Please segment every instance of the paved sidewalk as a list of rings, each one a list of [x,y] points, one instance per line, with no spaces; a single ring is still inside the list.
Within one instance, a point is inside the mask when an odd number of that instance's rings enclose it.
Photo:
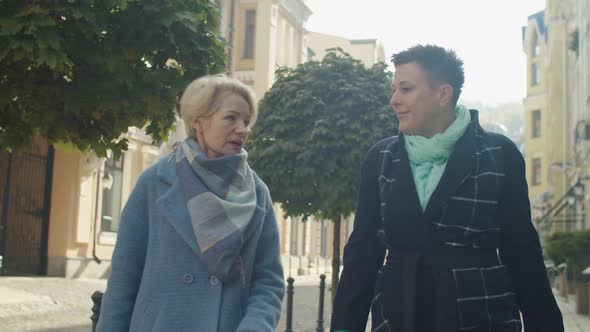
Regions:
[[[90,296],[95,290],[105,290],[106,280],[88,279],[74,279],[39,277],[0,277],[0,331],[5,332],[29,331],[40,332],[88,332],[92,329],[90,320],[92,303]]]
[[[590,332],[590,316],[586,315],[580,315],[576,314],[576,306],[575,297],[572,295],[569,296],[567,300],[563,297],[558,295],[555,290],[554,294],[563,316],[564,320],[565,332]]]
[[[90,320],[92,303],[90,296],[96,290],[104,290],[107,280],[54,278],[38,277],[29,278],[23,277],[0,277],[0,332],[88,332],[92,329]],[[318,325],[319,285],[319,276],[295,276],[293,331],[298,332],[315,332]],[[567,332],[590,332],[590,317],[575,314],[575,300],[571,295],[566,302],[564,298],[555,295],[563,314]],[[331,295],[329,286],[327,286],[325,295],[324,328],[328,329],[331,312]],[[285,331],[286,323],[286,300],[283,305],[283,313],[276,331]]]

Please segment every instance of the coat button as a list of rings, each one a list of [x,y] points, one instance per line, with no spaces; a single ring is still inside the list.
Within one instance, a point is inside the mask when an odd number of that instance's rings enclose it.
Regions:
[[[217,277],[215,276],[211,276],[209,281],[212,286],[215,286],[219,284],[219,281]]]
[[[189,273],[187,273],[183,276],[183,280],[185,284],[189,284],[193,283],[194,279],[193,275]]]

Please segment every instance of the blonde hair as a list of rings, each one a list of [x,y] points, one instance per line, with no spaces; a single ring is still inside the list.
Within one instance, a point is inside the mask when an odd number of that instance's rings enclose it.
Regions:
[[[193,117],[206,118],[218,111],[220,99],[227,93],[234,93],[239,95],[247,101],[250,109],[250,122],[248,126],[251,128],[255,123],[257,116],[257,107],[254,93],[251,88],[240,81],[221,74],[212,76],[203,76],[191,82],[186,88],[180,100],[180,114],[184,122],[187,134],[194,137],[197,134],[191,124]]]

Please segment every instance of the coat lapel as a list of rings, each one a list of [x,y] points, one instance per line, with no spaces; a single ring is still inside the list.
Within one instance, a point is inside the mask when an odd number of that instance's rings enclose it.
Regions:
[[[456,192],[459,187],[470,175],[473,169],[476,150],[475,128],[477,120],[477,114],[471,113],[472,121],[464,134],[457,142],[453,151],[449,158],[442,176],[436,188],[431,196],[424,213],[427,220],[433,221],[440,214],[440,209],[445,201]]]
[[[200,257],[201,253],[195,235],[183,194],[181,190],[179,182],[176,176],[176,161],[175,156],[173,153],[167,160],[159,165],[157,173],[161,181],[161,189],[159,198],[156,201],[161,212],[165,216],[165,220],[171,224],[174,229],[178,232],[180,236],[195,253]]]
[[[415,222],[418,220],[422,219],[422,208],[421,208],[414,180],[412,173],[409,159],[406,151],[404,147],[404,142],[403,135],[400,135],[398,146],[394,155],[394,160],[399,160],[397,167],[397,172],[396,180],[393,185],[393,192],[399,194],[391,196],[397,201],[393,205],[393,206],[405,211],[405,218]]]
[[[405,149],[403,145],[403,139],[400,134],[400,139],[390,147],[391,156],[384,156],[381,167],[381,174],[386,180],[380,180],[383,187],[381,197],[385,206],[384,212],[384,227],[387,234],[394,234],[404,239],[400,241],[398,239],[388,243],[393,247],[414,247],[418,248],[426,245],[429,232],[428,225],[425,221],[419,201],[410,166],[408,157]]]

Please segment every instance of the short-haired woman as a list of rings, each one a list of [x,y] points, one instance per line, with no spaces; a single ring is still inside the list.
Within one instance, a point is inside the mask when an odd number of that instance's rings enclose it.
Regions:
[[[372,315],[372,331],[419,332],[451,332],[455,331],[488,332],[522,331],[523,322],[525,332],[563,332],[562,317],[548,282],[538,236],[532,224],[523,157],[513,142],[501,135],[484,131],[478,120],[478,112],[457,104],[464,82],[463,63],[453,51],[432,45],[418,45],[393,56],[395,72],[390,103],[398,118],[400,135],[384,139],[371,148],[363,164],[354,229],[344,251],[344,268],[335,298],[331,329],[337,331],[364,331],[370,307]]]

